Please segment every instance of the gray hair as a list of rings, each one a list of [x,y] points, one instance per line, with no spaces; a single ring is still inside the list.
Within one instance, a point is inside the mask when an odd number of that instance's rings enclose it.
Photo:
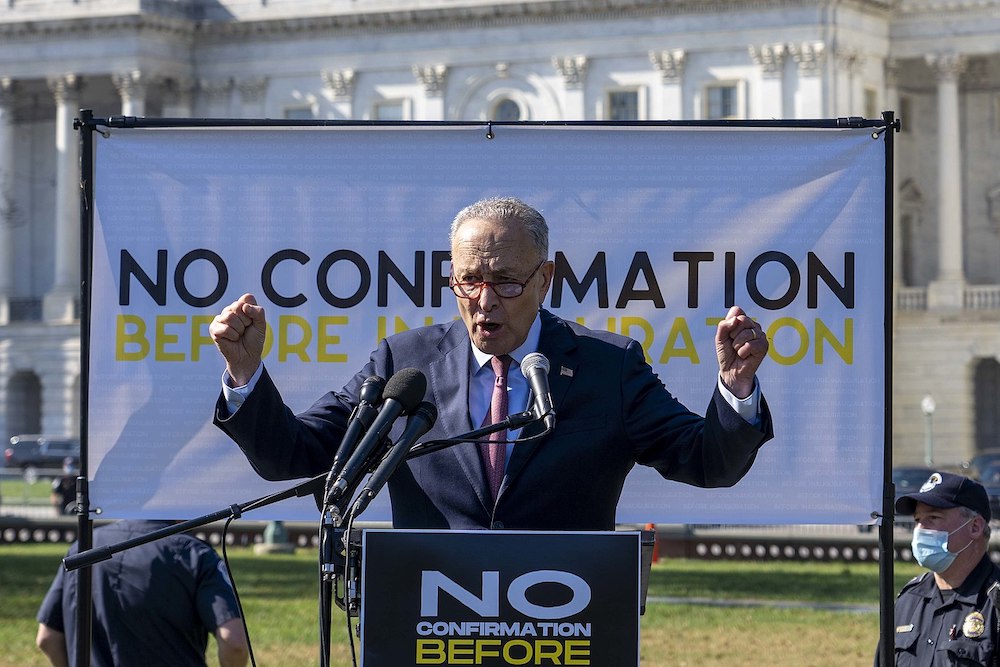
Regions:
[[[509,224],[521,224],[528,233],[541,259],[548,259],[548,226],[541,213],[529,205],[514,197],[494,197],[480,200],[469,205],[458,212],[451,224],[449,238],[452,247],[459,228],[466,222],[473,219],[481,219],[491,222]]]
[[[963,506],[959,506],[959,513],[962,517],[970,520],[976,517],[979,517],[983,519],[985,524],[983,535],[987,542],[989,541],[991,534],[991,529],[990,522],[982,515],[968,507]]]

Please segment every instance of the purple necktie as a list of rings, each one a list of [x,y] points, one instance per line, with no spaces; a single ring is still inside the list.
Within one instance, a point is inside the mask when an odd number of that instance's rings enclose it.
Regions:
[[[480,442],[480,449],[492,498],[495,502],[504,474],[506,448],[507,430],[505,429],[489,435],[488,441]],[[508,418],[507,373],[513,359],[508,355],[502,355],[491,360],[492,367],[496,378],[493,389],[490,410],[484,425],[495,424]]]

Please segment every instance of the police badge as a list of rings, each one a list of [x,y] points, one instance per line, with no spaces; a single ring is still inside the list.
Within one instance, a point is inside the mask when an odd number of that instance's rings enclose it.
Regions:
[[[965,637],[974,639],[982,636],[985,630],[985,619],[981,612],[975,611],[968,615],[963,622],[962,628],[962,632]]]

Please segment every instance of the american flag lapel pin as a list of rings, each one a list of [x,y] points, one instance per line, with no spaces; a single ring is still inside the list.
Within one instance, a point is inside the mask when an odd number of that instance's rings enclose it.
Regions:
[[[564,366],[560,366],[560,376],[566,376],[572,378],[574,373],[573,370]]]

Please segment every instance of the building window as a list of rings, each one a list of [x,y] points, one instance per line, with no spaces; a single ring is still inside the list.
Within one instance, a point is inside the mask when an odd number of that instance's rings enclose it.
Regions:
[[[7,433],[5,439],[17,434],[36,434],[41,432],[41,408],[42,402],[40,378],[30,370],[14,373],[7,384],[6,419]]]
[[[912,105],[911,98],[907,96],[899,96],[899,107],[897,117],[899,118],[901,127],[900,130],[903,133],[910,133],[914,122],[912,114]]]
[[[508,98],[504,98],[494,105],[491,116],[494,121],[517,121],[521,120],[522,115],[520,106],[513,100]]]
[[[743,118],[745,114],[741,82],[720,82],[709,85],[706,90],[705,101],[705,117],[709,120],[722,120]]]
[[[607,92],[607,110],[606,119],[613,121],[631,121],[640,119],[640,102],[638,90],[616,90]]]
[[[872,119],[881,117],[881,113],[878,107],[878,93],[874,88],[866,87],[864,90],[864,113],[866,118]]]
[[[923,210],[925,206],[923,195],[912,179],[908,179],[899,186],[897,197],[900,219],[902,251],[902,276],[905,286],[925,286],[930,279],[924,250],[933,246],[926,238],[927,231],[923,221]]]
[[[284,107],[284,118],[289,119],[310,120],[315,118],[312,105],[307,106]]]
[[[973,372],[973,391],[975,422],[975,452],[982,452],[994,447],[1000,436],[1000,363],[995,359],[980,359],[974,363]]]
[[[917,267],[918,259],[916,249],[919,242],[918,225],[918,219],[916,215],[910,212],[903,212],[900,216],[900,224],[902,239],[901,259],[902,263],[902,280],[904,286],[915,286],[919,284],[920,277],[917,273]]]
[[[406,120],[405,105],[405,100],[399,99],[394,100],[384,100],[375,104],[373,115],[373,120],[399,121]]]
[[[1000,229],[1000,184],[989,189],[986,194],[987,204],[987,210],[989,219]]]

